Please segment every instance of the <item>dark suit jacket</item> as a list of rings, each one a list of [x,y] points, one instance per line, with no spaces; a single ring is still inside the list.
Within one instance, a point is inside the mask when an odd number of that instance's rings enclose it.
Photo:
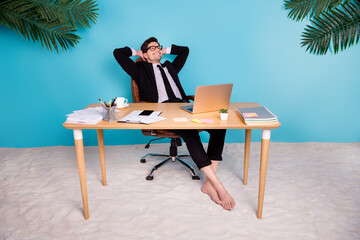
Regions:
[[[155,77],[153,68],[152,63],[149,63],[142,61],[135,63],[132,59],[128,58],[132,55],[131,49],[127,47],[115,49],[113,53],[116,60],[121,66],[131,77],[137,84],[139,88],[140,96],[140,101],[158,102],[158,95]],[[180,46],[172,45],[171,50],[171,54],[177,55],[173,62],[167,61],[166,60],[164,64],[167,68],[169,72],[176,84],[181,94],[182,99],[186,100],[186,95],[182,87],[179,79],[178,74],[184,65],[188,56],[189,52],[189,48]]]

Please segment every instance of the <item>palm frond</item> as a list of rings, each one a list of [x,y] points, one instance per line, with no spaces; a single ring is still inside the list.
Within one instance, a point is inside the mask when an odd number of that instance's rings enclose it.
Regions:
[[[19,34],[23,35],[27,39],[31,39],[34,41],[40,41],[43,47],[45,45],[48,50],[52,51],[53,47],[58,52],[59,50],[58,45],[65,50],[76,45],[79,41],[80,37],[75,34],[77,27],[84,28],[90,27],[90,22],[95,23],[98,15],[95,0],[10,0],[0,0],[0,24],[8,27],[14,30]]]
[[[69,24],[75,27],[79,26],[81,28],[89,28],[91,22],[95,24],[98,14],[96,11],[98,11],[96,2],[92,0],[83,0],[85,1],[77,0],[28,0],[34,3],[38,7],[38,11],[42,18],[47,19],[51,19],[58,18],[60,22]]]
[[[306,51],[310,50],[310,53],[324,55],[330,47],[330,44],[332,39],[334,52],[336,54],[340,49],[343,50],[359,42],[360,34],[360,2],[354,1],[353,3],[349,2],[341,5],[341,8],[336,8],[323,13],[319,17],[315,17],[311,22],[313,26],[309,25],[308,24],[302,36],[303,38],[301,44],[302,48],[306,46]]]
[[[80,1],[82,0],[77,0],[69,4],[69,10],[74,18],[78,25],[83,28],[88,27],[90,27],[90,22],[95,23],[98,15],[99,14],[95,12],[99,9],[96,8],[97,6],[96,2],[92,0],[88,0]]]
[[[304,19],[304,18],[308,16],[310,18],[319,16],[323,11],[331,10],[331,9],[335,8],[342,2],[346,3],[350,1],[351,0],[286,0],[284,3],[285,9],[290,11],[288,15],[288,18],[298,21],[300,21]]]
[[[56,19],[57,19],[63,24],[73,25],[75,26],[75,23],[73,24],[68,19],[67,13],[59,10],[58,1],[56,0],[26,0],[30,2],[35,6],[40,18],[49,21]]]
[[[48,50],[52,51],[53,47],[58,53],[58,44],[65,50],[69,48],[69,46],[74,47],[79,41],[80,37],[73,33],[77,30],[73,26],[61,24],[59,20],[52,20],[48,21],[39,17],[34,5],[30,2],[19,0],[7,0],[0,3],[0,18],[2,23],[5,23],[6,26],[14,30],[19,34],[23,35],[27,40],[31,39],[34,41],[40,41],[43,47],[45,45]]]

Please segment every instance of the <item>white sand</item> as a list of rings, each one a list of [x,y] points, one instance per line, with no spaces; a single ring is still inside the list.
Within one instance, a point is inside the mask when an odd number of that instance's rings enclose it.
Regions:
[[[226,144],[224,152],[224,162],[220,166],[218,175],[238,203],[233,211],[226,211],[211,201],[209,197],[200,192],[201,181],[191,180],[190,174],[178,163],[168,163],[158,171],[153,181],[146,181],[145,177],[151,168],[158,160],[154,159],[145,164],[139,163],[139,158],[148,151],[143,145],[121,146],[106,146],[106,158],[108,186],[102,187],[99,158],[97,147],[85,147],[85,154],[90,215],[90,220],[84,220],[77,167],[74,147],[12,148],[0,148],[0,239],[193,239],[360,239],[360,143],[271,143],[263,215],[262,221],[256,218],[259,164],[259,143],[252,143],[251,151],[248,186],[242,185],[243,171],[243,144]],[[168,144],[153,144],[150,149],[153,152],[168,152]],[[186,153],[184,145],[178,152]]]

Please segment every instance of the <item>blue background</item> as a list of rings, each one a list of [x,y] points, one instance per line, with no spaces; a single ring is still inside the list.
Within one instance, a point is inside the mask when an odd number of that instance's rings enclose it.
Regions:
[[[234,86],[231,102],[257,102],[267,107],[278,116],[282,124],[280,128],[272,131],[272,141],[283,142],[360,142],[360,67],[360,46],[356,45],[337,55],[329,53],[325,56],[317,56],[307,53],[300,45],[301,34],[307,22],[296,22],[288,19],[281,0],[262,0],[252,1],[238,0],[216,1],[212,0],[154,1],[107,0],[99,2],[99,17],[97,23],[90,28],[79,32],[82,39],[76,47],[67,51],[49,52],[38,43],[27,41],[13,31],[4,27],[0,28],[1,117],[0,122],[1,130],[0,147],[27,147],[61,145],[74,145],[72,131],[61,126],[66,119],[65,115],[97,101],[99,97],[105,99],[121,96],[131,99],[130,79],[117,63],[112,54],[114,48],[128,46],[139,49],[142,42],[150,36],[156,36],[165,47],[174,44],[190,46],[190,54],[187,62],[180,75],[185,91],[189,94],[193,94],[197,85],[219,84],[233,82]],[[149,140],[137,130],[117,131],[108,129],[105,133],[105,145],[143,143]],[[228,130],[226,142],[244,142],[243,130]],[[84,130],[84,145],[97,145],[96,130]],[[260,130],[254,132],[252,141],[260,141]]]

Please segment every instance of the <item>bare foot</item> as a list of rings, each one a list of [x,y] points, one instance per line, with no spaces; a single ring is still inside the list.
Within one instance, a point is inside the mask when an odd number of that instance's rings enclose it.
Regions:
[[[204,193],[209,195],[212,200],[216,203],[221,205],[222,203],[222,202],[219,197],[218,194],[211,183],[211,182],[206,179],[205,183],[204,184],[201,188],[201,191]]]
[[[218,186],[216,190],[218,195],[220,198],[222,203],[221,204],[222,207],[227,210],[232,210],[235,206],[235,202],[234,200],[227,191],[221,184],[220,186]]]

